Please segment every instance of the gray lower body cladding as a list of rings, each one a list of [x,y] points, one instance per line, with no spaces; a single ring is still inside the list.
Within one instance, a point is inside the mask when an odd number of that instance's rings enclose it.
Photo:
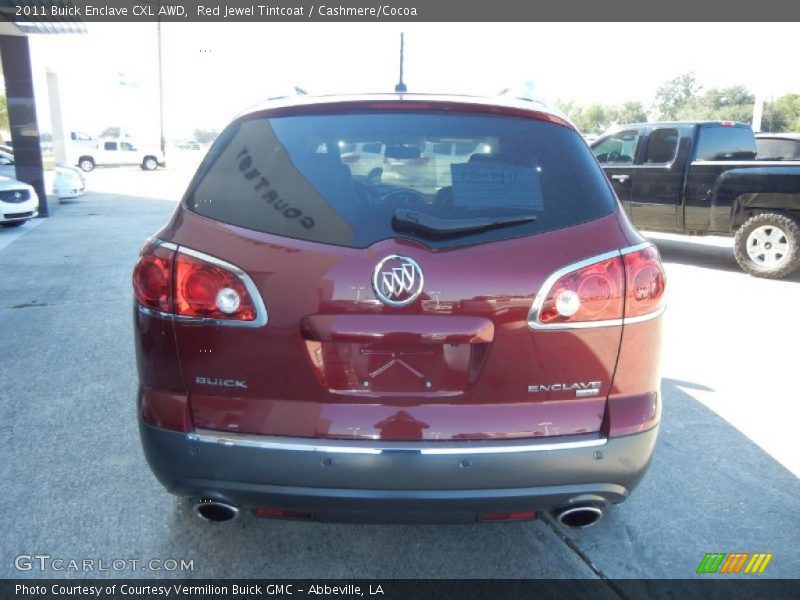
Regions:
[[[658,426],[644,432],[605,441],[574,436],[541,440],[487,441],[449,443],[433,442],[394,443],[249,436],[219,432],[179,433],[139,423],[145,454],[156,477],[173,494],[184,497],[217,499],[244,508],[268,507],[311,512],[317,520],[372,522],[473,522],[478,515],[491,512],[546,511],[581,503],[602,507],[624,501],[646,472],[656,442]],[[457,447],[456,453],[437,453],[439,449]]]

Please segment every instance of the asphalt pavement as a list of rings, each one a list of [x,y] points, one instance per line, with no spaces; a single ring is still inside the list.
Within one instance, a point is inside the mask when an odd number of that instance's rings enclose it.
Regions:
[[[165,171],[147,174],[134,169],[92,173],[86,197],[64,202],[56,214],[3,245],[10,230],[0,230],[0,435],[3,439],[0,577],[80,577],[82,571],[19,570],[17,556],[43,554],[67,560],[139,560],[137,568],[90,573],[97,577],[187,576],[191,577],[426,578],[690,578],[706,552],[771,552],[774,556],[762,577],[797,577],[800,572],[797,522],[800,518],[800,442],[798,438],[797,341],[800,330],[800,277],[767,282],[746,276],[734,264],[729,240],[654,236],[666,263],[670,299],[664,345],[663,420],[658,448],[647,477],[626,503],[614,508],[594,527],[579,531],[565,530],[546,519],[532,522],[465,525],[345,525],[263,520],[247,515],[231,523],[203,524],[182,502],[166,493],[151,475],[140,449],[135,413],[136,378],[133,348],[130,274],[142,241],[169,218],[186,177]],[[192,571],[145,570],[149,560],[192,560]]]

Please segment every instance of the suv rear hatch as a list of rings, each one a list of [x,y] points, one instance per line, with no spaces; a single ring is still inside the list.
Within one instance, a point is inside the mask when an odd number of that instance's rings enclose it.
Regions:
[[[620,346],[621,326],[538,329],[528,325],[533,300],[549,276],[566,265],[626,246],[614,213],[615,201],[588,148],[573,129],[539,113],[490,114],[479,105],[405,102],[313,106],[252,115],[235,122],[220,136],[198,172],[165,239],[198,252],[195,268],[220,258],[247,273],[267,319],[232,327],[223,320],[176,321],[175,330],[194,423],[199,428],[284,436],[390,440],[520,438],[599,432]],[[339,149],[380,142],[388,170],[420,157],[426,147],[455,142],[477,149],[445,169],[405,169],[402,176],[354,178]],[[176,283],[175,296],[191,295],[190,271]]]

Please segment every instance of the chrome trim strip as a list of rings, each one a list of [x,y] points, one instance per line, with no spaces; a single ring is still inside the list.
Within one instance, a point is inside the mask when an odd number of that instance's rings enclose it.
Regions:
[[[530,328],[538,330],[557,330],[582,329],[615,326],[638,323],[656,318],[664,312],[666,305],[654,312],[634,317],[596,321],[590,321],[570,323],[543,324],[538,320],[539,312],[553,285],[564,275],[573,271],[595,263],[612,258],[629,254],[656,245],[651,242],[644,242],[621,249],[601,254],[573,263],[555,271],[547,278],[534,299],[528,318],[528,324]]]
[[[330,440],[315,442],[305,438],[286,438],[212,431],[203,429],[186,435],[189,440],[195,442],[217,444],[232,447],[245,447],[271,450],[376,455],[398,453],[414,453],[424,455],[452,455],[503,454],[576,449],[603,446],[609,441],[605,438],[585,439],[574,441],[550,442],[519,444],[506,440],[490,442],[483,441],[467,442],[431,442],[423,446],[416,442],[362,442],[355,445],[352,441],[344,440],[340,443]]]
[[[489,447],[483,448],[478,447],[467,451],[457,448],[431,448],[421,449],[421,454],[436,455],[471,454],[493,454],[516,453],[573,449],[595,447],[605,445],[608,441],[605,437],[597,439],[569,442],[534,444],[515,446],[510,446],[490,448]]]
[[[158,246],[208,262],[231,272],[241,279],[254,303],[256,310],[256,319],[252,321],[241,321],[211,318],[185,316],[153,310],[136,303],[140,312],[154,317],[170,319],[176,322],[201,325],[215,325],[235,327],[262,327],[268,323],[268,314],[261,295],[249,275],[237,266],[210,255],[186,247],[156,239],[152,239],[147,242]]]
[[[627,247],[620,250],[620,255],[625,255],[642,250],[649,247],[654,247],[655,245],[654,243],[647,241],[642,243]]]
[[[759,160],[756,159],[752,160],[747,160],[727,161],[723,160],[719,161],[708,161],[696,160],[691,162],[689,166],[702,166],[706,165],[711,166],[750,166],[754,167],[767,166],[780,166],[795,167],[800,165],[800,161],[796,160],[781,161]]]
[[[666,309],[666,305],[662,305],[659,309],[651,313],[634,317],[627,317],[623,319],[624,325],[633,324],[644,322],[656,318],[660,316],[664,313]]]
[[[166,242],[162,240],[155,238],[151,238],[146,241],[144,245],[150,244],[160,247],[175,251],[179,250],[178,249],[178,245],[171,242]]]

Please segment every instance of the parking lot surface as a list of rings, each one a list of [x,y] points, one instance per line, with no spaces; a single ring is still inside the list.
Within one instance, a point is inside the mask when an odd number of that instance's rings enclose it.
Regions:
[[[231,523],[203,524],[183,503],[166,493],[151,475],[140,449],[134,406],[136,379],[132,337],[132,301],[130,274],[142,241],[167,220],[190,172],[115,170],[91,173],[87,196],[63,203],[55,215],[3,245],[7,231],[0,231],[0,425],[5,455],[0,467],[3,490],[0,577],[85,576],[81,572],[18,570],[13,561],[20,554],[45,554],[65,559],[193,560],[191,572],[133,570],[94,572],[98,576],[454,578],[587,577],[691,577],[706,552],[773,552],[765,577],[796,577],[800,570],[797,524],[800,513],[800,460],[797,341],[800,333],[800,276],[779,282],[755,279],[738,271],[727,239],[654,236],[667,268],[670,306],[666,316],[663,391],[664,412],[659,444],[650,472],[628,502],[611,510],[595,527],[581,531],[564,530],[546,519],[523,523],[446,526],[420,525],[339,525],[260,520],[248,515]]]

